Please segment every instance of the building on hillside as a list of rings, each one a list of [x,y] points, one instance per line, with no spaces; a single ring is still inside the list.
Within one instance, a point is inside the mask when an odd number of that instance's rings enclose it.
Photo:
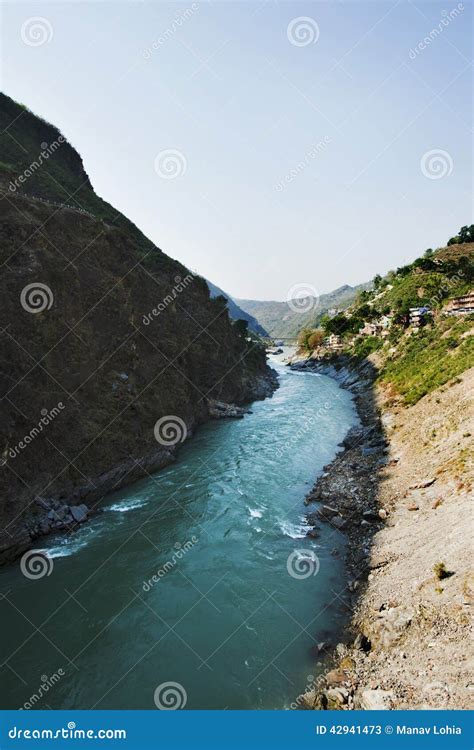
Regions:
[[[330,336],[326,338],[324,342],[326,347],[334,351],[341,351],[344,347],[340,336],[335,334],[331,334]]]
[[[418,328],[426,322],[427,317],[432,315],[432,312],[430,308],[425,306],[420,307],[416,307],[410,308],[409,313],[409,323],[413,328]]]
[[[375,322],[373,323],[369,322],[365,322],[363,327],[359,331],[359,335],[370,336],[375,336],[380,335],[382,331],[382,327],[379,323]]]
[[[359,335],[372,336],[384,336],[388,335],[388,330],[391,326],[392,316],[390,315],[383,315],[380,319],[373,322],[364,322],[364,326],[359,330]]]
[[[472,291],[462,296],[450,299],[443,311],[448,315],[466,315],[474,313],[474,289]]]

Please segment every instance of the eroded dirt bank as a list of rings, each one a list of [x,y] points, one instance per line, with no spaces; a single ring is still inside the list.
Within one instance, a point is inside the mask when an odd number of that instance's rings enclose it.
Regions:
[[[362,425],[351,431],[344,441],[345,450],[329,465],[308,496],[309,516],[316,525],[325,522],[348,536],[348,589],[352,597],[351,620],[343,644],[320,644],[320,660],[326,670],[312,690],[299,697],[303,708],[380,709],[471,708],[473,695],[472,612],[474,577],[472,570],[472,489],[474,472],[472,457],[474,368],[409,407],[395,402],[373,382],[376,371],[369,361],[355,368],[349,360],[338,361],[336,367],[311,360],[295,364],[333,376],[354,394]]]

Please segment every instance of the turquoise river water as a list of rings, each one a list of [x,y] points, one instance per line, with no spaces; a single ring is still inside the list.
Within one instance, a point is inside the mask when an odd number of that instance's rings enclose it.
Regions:
[[[325,376],[288,371],[276,358],[270,358],[280,375],[280,388],[271,399],[252,404],[253,413],[240,420],[214,421],[203,426],[180,450],[177,462],[154,476],[118,492],[103,501],[103,510],[71,537],[50,537],[42,541],[53,563],[51,574],[32,581],[24,576],[18,564],[0,570],[2,635],[0,652],[2,708],[35,707],[61,709],[152,709],[177,702],[187,709],[287,709],[307,684],[316,662],[310,648],[340,627],[345,616],[343,552],[344,538],[339,532],[323,526],[318,540],[306,536],[304,496],[357,417],[350,395]]]

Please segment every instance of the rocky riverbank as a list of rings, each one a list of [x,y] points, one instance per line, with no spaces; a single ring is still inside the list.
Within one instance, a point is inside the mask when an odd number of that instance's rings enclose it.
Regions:
[[[468,394],[474,385],[473,369],[419,401],[414,407],[404,407],[376,384],[376,362],[341,357],[331,362],[308,359],[291,365],[297,369],[309,369],[334,378],[353,393],[361,424],[350,431],[343,442],[344,449],[325,470],[307,497],[307,505],[317,504],[316,510],[309,510],[308,519],[316,526],[327,522],[339,533],[347,534],[347,592],[351,600],[350,622],[340,644],[319,643],[318,667],[321,674],[313,688],[297,699],[301,708],[318,709],[472,708],[471,608],[473,600],[473,579],[468,524],[473,476],[472,456],[473,410]]]
[[[61,493],[44,496],[36,495],[27,513],[21,515],[10,531],[7,527],[3,531],[0,547],[0,564],[12,561],[26,550],[37,544],[37,540],[50,534],[62,532],[72,534],[94,514],[100,510],[100,505],[105,496],[158,471],[176,460],[176,455],[181,439],[174,445],[158,446],[151,452],[138,458],[131,458],[118,463],[108,470],[77,486],[69,494]],[[198,425],[210,419],[233,418],[242,418],[250,410],[244,406],[208,398],[204,410],[195,420],[186,424],[183,436],[189,440]],[[278,375],[272,368],[267,368],[264,374],[248,378],[242,385],[243,392],[247,394],[246,403],[271,397],[278,386]]]
[[[156,247],[134,224],[95,193],[79,154],[59,131],[7,96],[0,95],[0,119],[14,130],[8,134],[8,157],[0,168],[5,185],[16,181],[37,158],[45,143],[62,143],[50,156],[48,173],[33,174],[14,191],[16,197],[1,199],[1,253],[3,272],[0,279],[2,311],[0,386],[0,562],[12,560],[50,530],[74,529],[106,494],[155,471],[174,459],[173,440],[158,440],[155,429],[159,421],[170,434],[178,424],[178,444],[209,416],[208,400],[239,406],[272,393],[272,376],[266,363],[265,345],[248,335],[247,328],[230,320],[226,298],[220,295],[211,297],[207,282]],[[78,211],[65,202],[64,185],[82,210]]]

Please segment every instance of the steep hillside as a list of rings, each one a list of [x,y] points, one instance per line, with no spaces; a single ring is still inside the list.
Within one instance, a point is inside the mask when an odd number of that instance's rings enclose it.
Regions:
[[[246,338],[230,320],[223,300],[210,298],[206,283],[154,246],[134,225],[94,193],[79,156],[56,129],[3,95],[0,100],[3,162],[0,166],[1,197],[2,321],[0,371],[1,405],[0,558],[12,557],[30,545],[35,538],[55,528],[74,528],[70,506],[97,504],[104,493],[147,474],[172,460],[177,443],[209,416],[209,399],[241,403],[270,394],[273,384],[263,349]],[[160,429],[156,421],[166,418]]]
[[[327,523],[347,535],[346,558],[348,577],[346,593],[352,613],[345,639],[334,650],[324,643],[328,658],[318,651],[317,680],[296,702],[305,708],[354,709],[468,709],[472,704],[470,689],[473,587],[472,546],[469,523],[472,514],[474,409],[472,391],[474,384],[474,316],[472,312],[474,277],[473,227],[463,227],[448,247],[426,251],[422,258],[374,280],[374,291],[361,293],[346,313],[322,319],[322,330],[302,333],[296,369],[329,375],[352,392],[361,422],[343,441],[344,450],[330,463],[307,496],[310,523]]]
[[[268,333],[273,338],[297,338],[299,331],[303,328],[316,326],[324,314],[333,309],[344,309],[352,303],[360,290],[368,289],[371,285],[367,283],[353,287],[345,285],[329,293],[320,295],[320,297],[306,297],[302,304],[300,299],[294,305],[285,301],[264,301],[236,299],[237,304],[245,311],[256,318],[258,322]]]
[[[248,324],[249,329],[258,335],[263,337],[267,337],[268,333],[258,322],[255,317],[254,317],[244,310],[233,300],[231,296],[218,287],[207,280],[206,279],[212,299],[221,295],[227,299],[227,309],[232,320],[245,320]]]
[[[359,293],[356,302],[345,311],[331,318],[325,316],[321,321],[322,330],[301,332],[300,341],[305,349],[314,349],[314,357],[330,357],[337,353],[353,355],[361,359],[377,351],[379,378],[391,391],[394,398],[402,398],[406,404],[414,404],[421,398],[474,365],[474,314],[449,315],[448,301],[469,293],[474,285],[474,242],[465,242],[426,252],[424,256],[384,277],[376,277],[373,290]],[[335,334],[339,339],[336,352],[320,340]],[[416,311],[422,311],[418,318]]]

